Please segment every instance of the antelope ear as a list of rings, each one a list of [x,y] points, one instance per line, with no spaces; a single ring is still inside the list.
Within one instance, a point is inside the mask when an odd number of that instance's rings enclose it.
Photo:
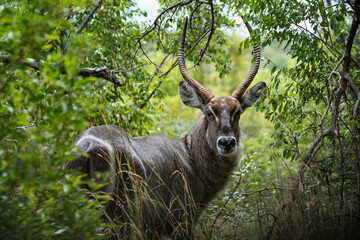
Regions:
[[[203,113],[205,110],[206,105],[204,102],[195,92],[193,88],[186,82],[185,81],[181,81],[179,84],[178,89],[180,97],[182,101],[186,106],[200,109]]]
[[[264,82],[259,82],[249,89],[246,93],[240,100],[241,108],[242,112],[244,112],[247,108],[252,106],[264,92],[266,85]]]

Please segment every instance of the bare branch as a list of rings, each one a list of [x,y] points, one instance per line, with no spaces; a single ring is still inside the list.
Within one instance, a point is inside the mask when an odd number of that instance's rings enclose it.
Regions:
[[[139,45],[138,51],[139,49],[151,63],[158,69],[158,65],[151,60],[146,53],[140,41],[147,35],[158,27],[163,24],[161,20],[162,16],[168,13],[172,10],[175,12],[171,15],[170,19],[172,19],[175,13],[179,7],[187,5],[195,1],[195,0],[185,0],[177,3],[167,8],[160,13],[158,15],[152,24],[140,37],[136,38]],[[194,64],[197,65],[200,63],[208,48],[214,32],[214,11],[213,4],[212,0],[207,1],[196,1],[197,3],[195,9],[191,13],[191,17],[195,11],[203,4],[209,4],[211,8],[211,27],[203,32],[197,40],[195,44],[186,56],[197,46],[206,35],[210,32],[205,47],[200,51],[198,61]],[[177,66],[177,58],[172,65],[166,72],[159,76],[160,79],[168,75],[171,70]],[[191,25],[191,20],[190,23]],[[164,64],[159,64],[162,65]]]
[[[95,6],[93,8],[89,14],[79,28],[76,32],[78,34],[80,34],[85,27],[88,23],[97,9],[102,5],[102,0],[99,0]]]
[[[147,54],[143,48],[143,47],[140,41],[139,43],[139,47],[142,52],[147,59],[155,66],[157,66],[157,64],[153,62],[149,56]]]
[[[137,69],[138,68],[148,65],[148,63],[143,63],[145,64],[141,64],[130,69],[121,68],[117,68],[113,70],[110,70],[110,72],[117,73],[123,73],[133,71]]]
[[[138,36],[137,41],[139,44],[142,39],[156,28],[158,24],[158,22],[164,14],[168,13],[170,11],[175,8],[178,8],[180,6],[184,6],[189,4],[193,2],[195,0],[184,0],[186,1],[181,1],[171,6],[164,10],[157,16],[152,25],[148,30],[139,37]]]
[[[209,0],[209,4],[211,9],[211,22],[210,33],[209,35],[205,46],[201,51],[199,55],[199,58],[196,64],[197,66],[200,63],[209,46],[211,40],[215,30],[214,27],[214,17],[215,19],[214,13],[214,9],[212,0]]]
[[[160,70],[161,68],[164,64],[166,60],[170,55],[170,53],[166,55],[163,59],[161,63],[159,64],[154,73],[150,79],[146,88],[148,89],[152,81],[156,75]]]
[[[15,63],[27,66],[36,70],[39,70],[39,65],[37,61],[31,58],[27,58],[24,60],[15,59]],[[11,58],[12,56],[8,53],[4,52],[0,52],[0,62],[7,63],[7,62],[11,62]]]
[[[345,87],[349,81],[351,87],[353,81],[350,76],[350,63],[352,59],[351,56],[351,51],[357,31],[359,27],[360,23],[360,0],[355,0],[354,5],[354,16],[352,24],[350,28],[348,40],[345,47],[344,56],[343,71],[344,79],[340,88],[344,85]],[[356,190],[358,203],[357,212],[358,216],[360,213],[360,169],[358,155],[358,148],[357,143],[356,132],[353,133],[354,145],[354,150],[356,153],[356,158],[354,169],[357,175],[357,188]],[[357,128],[356,120],[359,104],[360,98],[358,93],[357,99],[353,113],[354,114],[353,119],[353,130],[354,132]]]
[[[210,29],[206,30],[196,41],[196,42],[190,50],[186,53],[185,57],[187,57],[195,48],[201,41],[210,31]],[[159,76],[159,78],[162,78],[167,76],[171,70],[177,66],[178,65],[178,61],[176,58],[176,60],[172,65],[166,72]]]
[[[292,24],[298,28],[299,29],[306,33],[307,33],[317,39],[324,44],[329,51],[330,52],[335,56],[340,55],[342,54],[339,51],[335,50],[335,51],[337,54],[337,55],[334,53],[334,50],[332,46],[323,39],[322,38],[318,36],[314,33],[294,22]]]
[[[353,162],[354,162],[354,170],[356,171],[357,179],[357,192],[359,198],[360,192],[360,175],[359,156],[359,145],[357,137],[358,128],[357,125],[357,117],[359,113],[360,103],[360,97],[358,97],[358,99],[356,102],[353,112],[353,135],[352,133],[353,138],[354,150],[354,154],[355,158]],[[360,211],[360,209],[357,210]]]
[[[192,27],[192,22],[193,16],[196,11],[202,4],[207,3],[208,5],[208,2],[205,2],[201,1],[203,2],[198,2],[198,3],[195,7],[190,14],[189,21],[189,29],[193,28]]]
[[[215,224],[222,213],[224,208],[228,203],[232,197],[235,193],[237,189],[242,181],[242,180],[241,176],[237,181],[235,186],[233,190],[226,201],[223,205],[223,207],[218,212],[212,224],[210,230],[211,228],[210,232],[210,236],[212,236],[212,233],[215,228]]]
[[[141,66],[137,67],[129,70],[125,70],[119,71],[119,69],[111,70],[105,67],[97,68],[85,68],[80,70],[78,74],[78,75],[83,77],[87,77],[94,76],[92,77],[102,78],[109,81],[118,86],[122,86],[122,83],[118,81],[118,77],[112,73],[116,72],[122,72],[131,71]],[[15,60],[15,63],[26,66],[39,71],[40,70],[39,65],[39,64],[36,60],[29,58],[28,58],[24,60]],[[11,55],[7,53],[0,53],[0,62],[7,62],[11,61]],[[67,72],[64,70],[60,71],[64,74]]]
[[[82,21],[84,15],[87,11],[90,6],[90,4],[88,4],[85,9],[84,9],[80,15],[79,19],[75,22],[74,26],[77,27],[79,25],[80,21]]]
[[[118,86],[122,86],[122,83],[117,80],[118,79],[116,75],[112,75],[111,72],[113,72],[106,67],[103,67],[99,68],[84,68],[77,74],[84,77],[88,77],[93,76],[93,77],[102,78],[107,80],[113,83]]]
[[[332,71],[329,76],[327,80],[330,89],[328,98],[329,100],[329,102],[325,111],[322,118],[321,118],[320,122],[317,127],[321,126],[322,125],[325,118],[331,106],[332,98],[332,92],[333,94],[331,80],[332,75],[336,74],[338,77],[340,83],[341,78],[340,74],[337,71],[338,68],[343,61],[344,57],[345,56],[343,56]]]
[[[3,140],[7,142],[12,142],[16,144],[17,144],[17,143],[19,140],[8,139],[6,138]]]
[[[293,188],[289,188],[279,187],[273,186],[275,187],[266,187],[262,189],[250,191],[248,192],[243,192],[243,195],[248,196],[246,195],[251,195],[257,193],[261,193],[266,191],[275,190],[293,191],[294,190]]]
[[[267,240],[271,238],[271,235],[276,224],[276,222],[278,218],[281,214],[286,208],[289,204],[290,203],[289,201],[284,203],[279,207],[279,208],[276,214],[274,215],[272,215],[274,219],[273,220],[272,224],[268,227],[268,230],[266,234],[263,238],[263,240]]]
[[[158,65],[149,82],[146,88],[148,89],[149,88],[152,81],[156,75],[160,70],[163,65],[168,57],[170,56],[170,53],[163,58],[162,62]],[[163,81],[161,79],[155,88],[147,98],[139,107],[141,109],[145,107],[147,103],[148,103],[155,93],[159,88]]]

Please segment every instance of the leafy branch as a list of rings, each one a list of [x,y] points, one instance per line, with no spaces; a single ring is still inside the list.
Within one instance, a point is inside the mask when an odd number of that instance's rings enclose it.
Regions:
[[[310,165],[312,160],[316,155],[322,145],[324,138],[329,137],[333,138],[337,136],[341,138],[337,129],[337,125],[339,118],[339,107],[342,97],[343,97],[349,83],[353,82],[350,76],[350,64],[352,60],[351,53],[356,33],[360,23],[360,1],[356,0],[354,4],[354,14],[343,56],[329,76],[329,80],[341,63],[343,63],[342,70],[343,68],[343,77],[339,77],[339,87],[335,94],[333,99],[329,98],[329,105],[322,118],[324,119],[332,101],[330,125],[326,130],[321,131],[313,141],[305,154],[301,157],[301,163],[297,172],[293,186],[294,191],[292,191],[289,199],[280,206],[277,212],[274,216],[273,222],[269,225],[268,230],[263,239],[270,239],[278,219],[281,214],[294,199],[296,195],[296,191],[299,187],[305,172]],[[353,111],[354,113],[354,126],[352,134],[353,135],[355,156],[356,156],[354,160],[350,159],[353,163],[355,169],[357,181],[356,196],[357,194],[358,215],[360,212],[360,172],[359,159],[356,158],[359,154],[357,146],[358,146],[356,135],[356,131],[357,127],[356,120],[359,110],[360,94],[358,94],[356,103]],[[322,124],[321,120],[320,124]]]

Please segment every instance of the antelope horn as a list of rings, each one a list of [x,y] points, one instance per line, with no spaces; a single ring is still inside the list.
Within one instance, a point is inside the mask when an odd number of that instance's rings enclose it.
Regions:
[[[250,70],[243,81],[240,84],[231,95],[233,97],[239,100],[241,99],[241,98],[244,94],[246,90],[249,86],[253,80],[258,71],[260,63],[260,49],[256,43],[255,43],[253,47],[253,55],[256,56],[256,59]],[[248,29],[249,33],[251,33],[252,29],[248,22],[245,22],[246,26]]]
[[[187,19],[186,17],[184,28],[182,34],[179,48],[178,59],[179,68],[181,73],[183,77],[189,85],[193,88],[195,92],[206,104],[213,98],[215,96],[206,89],[198,82],[191,76],[186,67],[185,61],[184,50],[185,41],[186,35],[187,23]]]

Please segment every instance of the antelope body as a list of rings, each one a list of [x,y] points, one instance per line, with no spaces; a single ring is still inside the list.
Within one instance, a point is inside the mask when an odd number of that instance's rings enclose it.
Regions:
[[[140,230],[147,232],[149,238],[160,238],[162,234],[174,238],[192,238],[195,223],[201,212],[216,195],[220,191],[224,188],[238,162],[240,151],[240,131],[239,120],[241,113],[258,99],[265,87],[265,83],[261,82],[252,87],[244,94],[254,77],[259,67],[260,59],[260,49],[254,44],[254,53],[256,60],[247,76],[231,96],[224,98],[217,98],[196,81],[188,72],[185,65],[184,46],[187,22],[185,24],[179,48],[179,68],[185,80],[179,83],[179,95],[185,105],[199,109],[204,113],[198,121],[193,132],[180,139],[175,139],[157,135],[130,138],[125,131],[116,126],[98,126],[87,129],[78,136],[74,143],[86,154],[68,163],[66,168],[78,168],[92,178],[99,172],[109,172],[109,184],[102,189],[112,195],[113,201],[108,201],[105,207],[105,212],[108,218],[118,223],[126,230],[126,223],[132,223]]]

